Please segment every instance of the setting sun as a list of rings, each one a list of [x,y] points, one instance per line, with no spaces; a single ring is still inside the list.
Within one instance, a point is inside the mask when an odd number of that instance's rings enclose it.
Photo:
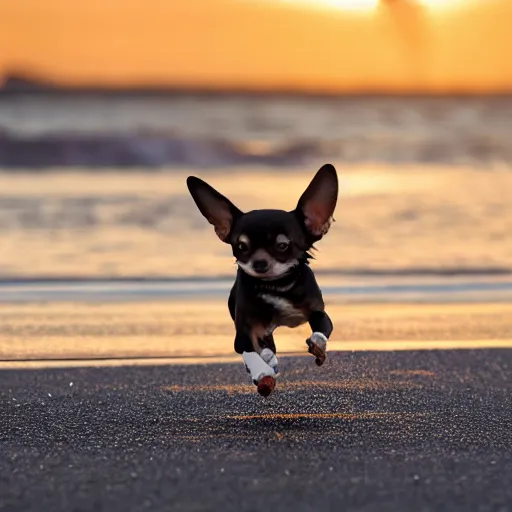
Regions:
[[[68,86],[141,87],[192,87],[274,90],[317,91],[339,93],[350,91],[509,92],[512,88],[512,37],[509,20],[512,16],[512,0],[214,0],[188,0],[184,2],[163,2],[159,0],[112,0],[106,2],[47,0],[0,0],[0,85],[11,76],[33,77]]]

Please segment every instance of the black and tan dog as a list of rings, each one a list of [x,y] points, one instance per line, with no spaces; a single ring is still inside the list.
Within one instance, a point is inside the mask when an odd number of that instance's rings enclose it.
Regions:
[[[273,332],[279,326],[295,327],[308,322],[313,333],[306,341],[310,353],[316,357],[316,364],[320,366],[325,361],[327,341],[333,329],[332,322],[325,311],[322,295],[309,264],[310,255],[308,251],[329,231],[338,197],[338,181],[335,168],[327,163],[317,173],[299,200],[296,208],[292,211],[261,209],[243,213],[230,201],[201,179],[192,176],[187,179],[187,186],[197,206],[202,214],[214,228],[221,241],[231,245],[238,267],[236,279],[228,300],[229,311],[236,328],[234,347],[236,352],[242,355],[247,370],[261,395],[267,396],[274,390],[277,371],[277,360]]]

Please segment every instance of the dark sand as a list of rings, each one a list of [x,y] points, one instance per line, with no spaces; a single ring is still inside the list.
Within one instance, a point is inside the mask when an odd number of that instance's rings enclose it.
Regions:
[[[507,511],[512,503],[512,404],[512,350],[482,350],[375,352],[332,352],[329,363],[319,370],[309,357],[282,358],[283,376],[276,394],[264,400],[247,381],[241,364],[2,371],[0,397],[0,511],[39,510],[120,510],[218,510],[251,511],[259,510],[472,511]]]

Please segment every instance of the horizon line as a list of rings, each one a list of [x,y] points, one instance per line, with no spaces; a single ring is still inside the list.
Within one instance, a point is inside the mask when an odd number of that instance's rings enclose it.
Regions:
[[[215,96],[238,95],[250,96],[281,97],[285,96],[330,98],[337,97],[374,97],[379,96],[394,97],[398,96],[415,97],[470,97],[493,96],[500,97],[512,95],[512,86],[494,87],[469,87],[457,86],[440,88],[411,86],[355,86],[343,89],[332,87],[305,87],[283,84],[251,86],[238,84],[234,85],[224,85],[184,83],[148,83],[136,82],[121,84],[94,82],[75,84],[33,76],[26,74],[11,74],[7,73],[0,77],[0,95],[12,95],[29,93],[36,94],[66,94],[75,95],[86,94],[119,95],[127,94],[142,95],[146,94],[157,95],[196,95]]]

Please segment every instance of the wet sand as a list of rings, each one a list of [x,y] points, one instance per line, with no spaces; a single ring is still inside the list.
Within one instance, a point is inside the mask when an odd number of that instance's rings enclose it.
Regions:
[[[200,358],[206,358],[204,362],[230,359],[240,362],[233,350],[234,329],[224,299],[176,300],[115,303],[78,302],[73,303],[3,304],[0,315],[0,368],[13,367],[118,364],[161,364],[195,362]],[[512,347],[512,302],[425,303],[405,302],[367,303],[351,304],[331,296],[327,301],[327,309],[336,327],[328,347],[333,351],[379,351],[436,349]],[[283,328],[276,331],[276,342],[280,354],[306,354],[305,340],[309,334],[307,325],[294,329]]]

